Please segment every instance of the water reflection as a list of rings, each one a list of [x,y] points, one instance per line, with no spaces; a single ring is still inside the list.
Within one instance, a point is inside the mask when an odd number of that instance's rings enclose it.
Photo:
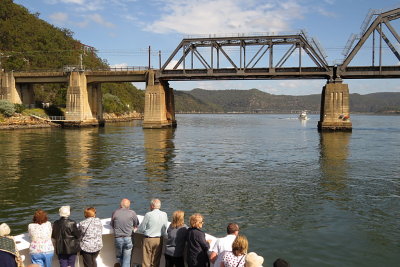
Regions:
[[[93,135],[96,134],[97,129],[84,128],[82,129],[70,129],[65,131],[66,151],[66,161],[69,166],[68,171],[68,177],[70,178],[70,182],[76,186],[87,186],[88,180],[92,178],[89,168],[90,168],[90,162],[92,158],[91,154],[95,150],[93,149],[96,145],[93,139]]]
[[[50,204],[41,205],[44,199],[51,200],[53,196],[58,193],[53,189],[58,186],[60,182],[60,177],[65,176],[65,144],[61,130],[55,129],[36,129],[32,130],[6,131],[1,133],[0,167],[1,171],[0,201],[2,209],[0,209],[0,218],[6,218],[10,224],[16,224],[21,223],[21,214],[25,213],[31,215],[33,210],[39,207],[45,209],[49,208]],[[8,211],[18,209],[18,213],[11,213]]]
[[[299,119],[300,122],[302,127],[305,128],[307,127],[307,123],[308,119]]]
[[[347,161],[349,152],[349,147],[348,149],[351,133],[341,132],[325,132],[320,134],[320,167],[323,175],[321,180],[321,184],[327,191],[332,192],[339,192],[343,190],[346,186],[347,182],[347,171],[349,166]]]
[[[146,176],[149,182],[157,181],[161,181],[166,182],[168,179],[168,172],[170,168],[173,158],[175,157],[174,150],[175,147],[173,142],[175,129],[143,129],[144,136],[145,158],[145,166]]]
[[[5,132],[1,134],[2,141],[0,144],[1,148],[0,153],[0,164],[1,168],[5,175],[2,179],[2,188],[5,188],[9,184],[15,183],[19,180],[21,176],[20,161],[20,153],[21,155],[20,142],[18,131],[17,134],[13,134],[10,132]]]

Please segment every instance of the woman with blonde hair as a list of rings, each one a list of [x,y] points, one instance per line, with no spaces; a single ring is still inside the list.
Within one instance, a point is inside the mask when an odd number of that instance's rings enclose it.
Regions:
[[[173,213],[172,217],[172,221],[170,225],[167,230],[168,237],[166,246],[165,255],[166,267],[170,267],[174,266],[179,267],[184,267],[184,260],[183,256],[186,240],[188,228],[184,221],[184,211],[178,210]]]
[[[205,267],[210,265],[208,255],[208,251],[210,247],[209,243],[210,241],[206,241],[205,236],[205,232],[201,231],[204,221],[203,216],[198,213],[194,213],[190,218],[190,226],[192,226],[188,229],[187,242],[187,263],[189,267]]]
[[[219,267],[244,267],[245,265],[245,256],[247,252],[248,248],[248,242],[247,238],[243,235],[238,235],[232,244],[232,251],[226,251],[222,259],[221,266]]]
[[[28,226],[28,231],[31,242],[30,244],[29,251],[31,258],[32,263],[40,265],[42,267],[51,267],[54,254],[54,247],[51,239],[52,231],[52,226],[48,219],[47,213],[40,209],[35,211],[32,222]]]
[[[97,267],[96,259],[100,251],[103,246],[102,239],[102,223],[100,219],[96,217],[96,209],[93,207],[89,207],[84,210],[84,215],[86,219],[79,223],[79,229],[81,234],[81,238],[80,245],[81,249],[80,253],[83,258],[83,262],[85,267]]]

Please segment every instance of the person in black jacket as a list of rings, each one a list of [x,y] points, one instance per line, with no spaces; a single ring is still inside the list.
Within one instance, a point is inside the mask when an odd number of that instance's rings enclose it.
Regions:
[[[208,254],[208,251],[210,247],[209,242],[210,244],[211,240],[206,241],[205,234],[201,229],[204,223],[203,216],[198,213],[194,213],[190,218],[190,226],[192,226],[188,229],[187,238],[187,263],[189,267],[206,267],[210,266]]]
[[[59,260],[60,267],[65,267],[69,266],[71,267],[75,267],[75,262],[77,254],[80,250],[80,246],[79,246],[81,234],[77,226],[76,222],[68,218],[70,215],[70,206],[62,206],[59,210],[60,218],[54,222],[53,227],[52,234],[52,238],[55,239],[55,250]]]

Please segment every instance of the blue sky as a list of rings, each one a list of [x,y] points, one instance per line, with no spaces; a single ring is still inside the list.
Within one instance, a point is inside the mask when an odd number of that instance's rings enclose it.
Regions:
[[[56,26],[71,29],[74,33],[74,37],[83,43],[95,47],[98,51],[98,55],[114,66],[148,66],[147,50],[150,45],[153,51],[161,51],[163,61],[172,53],[183,37],[190,35],[207,34],[229,34],[263,32],[292,33],[302,29],[306,30],[310,36],[317,38],[326,51],[328,64],[343,58],[341,54],[351,33],[358,33],[366,15],[370,9],[390,9],[400,6],[398,1],[387,0],[383,1],[369,0],[14,0],[15,3],[23,5],[31,11],[40,13],[40,18]],[[274,94],[304,95],[320,93],[326,81],[322,80],[283,80],[281,81],[217,81],[171,82],[172,87],[179,90],[190,90],[194,88],[214,89],[248,89],[255,88]],[[399,80],[347,80],[351,93],[365,94],[375,92],[400,92]],[[152,66],[158,68],[158,55],[153,55]],[[400,23],[394,22],[395,29],[400,33]],[[140,88],[144,89],[144,84],[135,84]]]

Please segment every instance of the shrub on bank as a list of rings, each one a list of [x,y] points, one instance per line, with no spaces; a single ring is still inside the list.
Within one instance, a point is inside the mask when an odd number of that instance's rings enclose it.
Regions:
[[[14,104],[15,112],[17,113],[21,113],[26,109],[25,105],[21,104]]]
[[[14,104],[13,104],[7,100],[0,100],[0,113],[7,117],[11,117],[15,112],[15,108]]]

